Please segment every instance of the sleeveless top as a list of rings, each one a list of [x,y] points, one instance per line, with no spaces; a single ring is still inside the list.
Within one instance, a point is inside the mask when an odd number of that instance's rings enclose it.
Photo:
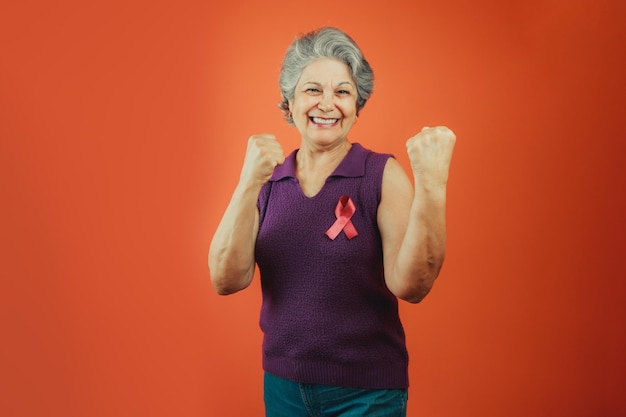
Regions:
[[[390,155],[375,153],[355,143],[316,196],[308,197],[303,193],[295,174],[297,150],[292,152],[281,166],[276,168],[270,181],[262,188],[258,201],[260,220],[255,256],[260,272],[263,299],[260,318],[260,327],[264,333],[263,348],[263,367],[266,372],[297,382],[371,389],[406,389],[408,385],[408,358],[403,327],[399,319],[397,298],[387,289],[384,279],[382,244],[377,224],[377,212],[381,197],[383,169]],[[349,239],[345,228],[333,240],[325,233],[337,220],[335,210],[341,196],[348,196],[354,204],[355,211],[350,220],[357,235]]]

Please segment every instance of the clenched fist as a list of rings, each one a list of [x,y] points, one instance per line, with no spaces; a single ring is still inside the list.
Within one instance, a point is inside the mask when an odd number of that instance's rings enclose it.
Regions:
[[[285,159],[284,153],[281,145],[276,139],[275,135],[269,134],[252,135],[248,140],[248,144],[240,179],[243,182],[260,186],[266,183],[271,177],[276,166],[282,164]]]
[[[413,173],[416,183],[425,186],[445,186],[447,182],[450,164],[456,139],[455,134],[448,128],[444,126],[436,127],[424,127],[421,132],[408,140],[406,144],[408,155]]]

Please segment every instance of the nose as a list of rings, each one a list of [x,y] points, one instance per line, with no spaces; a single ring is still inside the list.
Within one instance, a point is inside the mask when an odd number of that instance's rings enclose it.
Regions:
[[[321,111],[326,112],[328,112],[334,109],[334,106],[333,95],[328,93],[324,92],[321,97],[319,104],[318,102],[318,107]]]

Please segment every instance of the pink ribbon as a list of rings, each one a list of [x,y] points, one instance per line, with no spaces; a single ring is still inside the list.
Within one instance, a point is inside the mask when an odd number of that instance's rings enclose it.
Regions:
[[[335,209],[335,215],[337,220],[334,223],[325,233],[333,241],[340,233],[343,230],[347,237],[351,239],[358,235],[358,233],[350,219],[354,214],[356,210],[356,206],[350,197],[346,195],[340,197]]]

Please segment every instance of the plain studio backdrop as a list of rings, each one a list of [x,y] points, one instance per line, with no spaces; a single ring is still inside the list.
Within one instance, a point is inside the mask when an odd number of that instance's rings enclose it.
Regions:
[[[283,121],[276,105],[280,99],[277,81],[283,53],[297,34],[325,25],[339,26],[355,38],[376,72],[375,91],[349,138],[377,151],[393,153],[408,171],[404,142],[425,125],[448,124],[458,135],[449,184],[447,260],[431,294],[419,305],[400,304],[410,355],[409,417],[470,417],[533,416],[614,417],[626,415],[626,256],[625,3],[619,0],[429,1],[258,2],[162,1],[5,1],[0,7],[0,318],[0,415],[8,417],[41,416],[129,416],[241,417],[263,416],[259,277],[246,292],[219,298],[210,286],[206,261],[209,242],[238,178],[248,136],[265,132],[275,133],[288,152],[299,145],[299,134]]]

